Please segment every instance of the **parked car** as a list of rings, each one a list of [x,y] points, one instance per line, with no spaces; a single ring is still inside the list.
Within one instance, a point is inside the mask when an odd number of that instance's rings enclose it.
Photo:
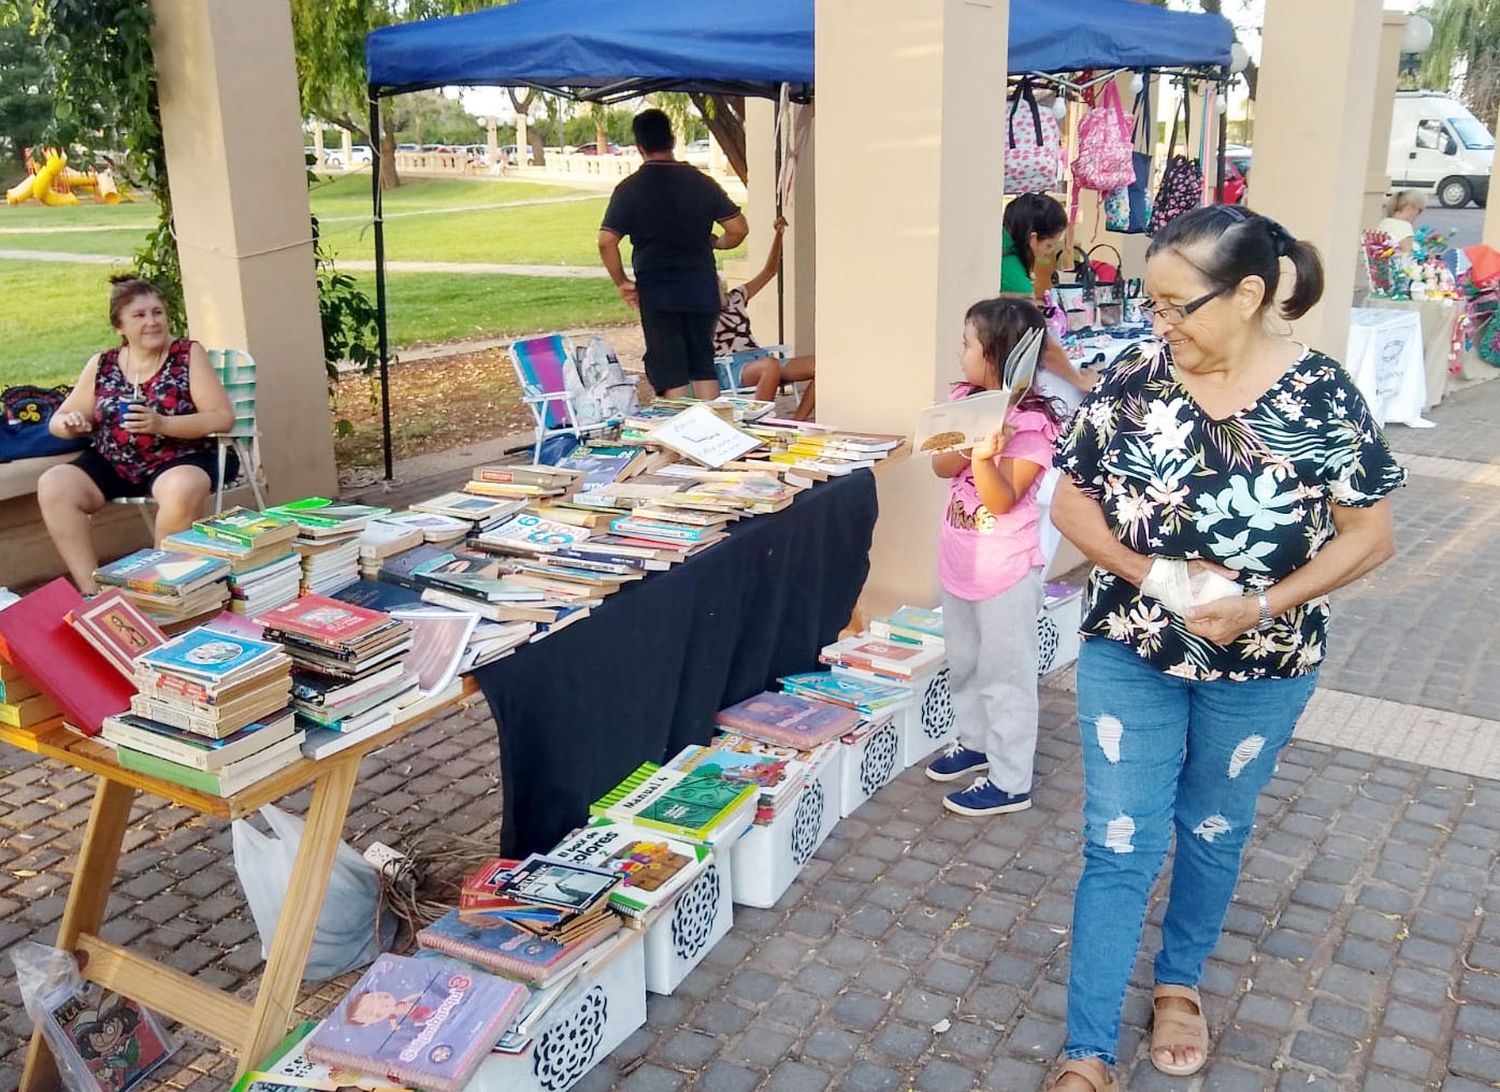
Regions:
[[[1243,154],[1227,153],[1226,159],[1224,198],[1225,203],[1234,204],[1244,204],[1246,199],[1251,158],[1248,148]]]
[[[421,146],[415,143],[397,143],[395,151],[402,153],[417,153],[421,151]]]
[[[519,164],[519,153],[518,146],[513,144],[502,145],[500,149],[501,154],[507,164],[511,166],[515,166]]]
[[[1488,126],[1445,92],[1426,90],[1396,92],[1387,165],[1393,188],[1432,190],[1445,208],[1461,208],[1472,202],[1482,207],[1486,204],[1495,143]]]
[[[575,154],[593,156],[601,154],[599,150],[599,146],[597,142],[591,142],[578,146],[575,150]],[[610,141],[607,146],[608,151],[602,154],[617,155],[621,154],[621,150],[620,146]]]
[[[370,146],[362,144],[352,145],[352,151],[353,167],[346,167],[344,162],[342,149],[327,149],[326,158],[329,166],[335,169],[356,169],[361,166],[370,166],[373,162],[374,156]]]

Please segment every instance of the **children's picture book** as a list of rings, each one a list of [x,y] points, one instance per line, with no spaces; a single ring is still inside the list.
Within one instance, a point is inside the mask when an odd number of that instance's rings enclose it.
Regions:
[[[656,425],[649,434],[650,440],[702,465],[717,468],[737,459],[760,446],[760,441],[726,421],[706,405],[695,405]]]
[[[491,919],[479,924],[464,921],[459,910],[452,910],[417,934],[417,943],[422,948],[465,960],[504,976],[540,987],[575,964],[584,954],[617,931],[620,919],[577,941],[565,944],[537,935],[502,920]]]
[[[931,454],[969,448],[1001,426],[1008,406],[1009,392],[1003,389],[976,393],[960,399],[937,403],[921,410],[915,431],[914,446],[919,453]]]
[[[287,518],[242,507],[234,507],[209,518],[194,522],[193,527],[210,537],[254,547],[292,539],[298,534],[297,524]]]
[[[215,683],[248,672],[252,668],[281,654],[282,647],[274,642],[230,635],[205,626],[187,632],[142,655],[139,661],[158,670],[188,675]]]
[[[434,1092],[460,1092],[524,1003],[528,992],[524,986],[444,960],[416,959],[386,954],[379,956],[311,1036],[306,1053],[310,1060],[371,1073],[384,1074]]]
[[[678,770],[690,776],[715,776],[765,789],[773,789],[792,777],[800,779],[806,770],[802,763],[789,758],[727,750],[711,746],[689,745],[668,763],[668,768]]]
[[[165,1035],[153,1014],[137,1002],[88,981],[76,986],[63,986],[42,1001],[51,1026],[48,1041],[55,1051],[64,1050],[75,1067],[88,1071],[104,1092],[125,1092],[143,1086],[150,1074],[168,1058],[175,1048]]]
[[[689,777],[678,770],[665,769],[647,761],[591,807],[589,813],[715,845],[736,839],[752,823],[759,794],[755,787],[716,776]]]
[[[828,703],[794,695],[767,691],[720,711],[715,722],[725,728],[758,738],[808,749],[838,737],[855,726],[861,718],[857,712]]]
[[[899,685],[868,681],[821,670],[782,677],[779,681],[786,693],[827,702],[864,713],[887,707],[912,697],[911,689]]]
[[[370,1076],[310,1061],[305,1054],[307,1041],[318,1025],[313,1021],[304,1021],[294,1026],[287,1036],[258,1067],[244,1073],[232,1088],[230,1092],[305,1092],[310,1089],[319,1092],[339,1092],[357,1088],[363,1092],[417,1092],[411,1088],[394,1086],[390,1080]]]
[[[639,919],[670,903],[679,891],[699,874],[712,857],[710,847],[602,817],[564,837],[548,854],[555,858],[616,873],[622,878],[622,884],[609,896],[610,906],[632,918]]]
[[[98,583],[164,596],[181,596],[228,576],[231,568],[226,560],[167,550],[143,549],[102,567],[94,572]]]
[[[67,614],[67,621],[126,678],[133,678],[136,658],[166,643],[167,637],[139,608],[118,589],[111,588],[102,592],[81,609]]]

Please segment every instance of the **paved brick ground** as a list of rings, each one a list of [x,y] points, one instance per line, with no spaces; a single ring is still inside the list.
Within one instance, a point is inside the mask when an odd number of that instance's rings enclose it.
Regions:
[[[1495,888],[1500,831],[1500,783],[1480,776],[1500,764],[1500,692],[1486,660],[1497,649],[1490,570],[1500,493],[1485,472],[1500,456],[1489,422],[1500,419],[1500,382],[1469,391],[1433,412],[1439,430],[1391,433],[1419,472],[1396,502],[1402,555],[1378,575],[1340,595],[1324,687],[1268,790],[1225,935],[1203,981],[1215,1040],[1211,1067],[1191,1082],[1157,1076],[1141,1047],[1158,899],[1126,1010],[1122,1073],[1129,1089],[1281,1089],[1475,1092],[1500,1086],[1500,897]],[[940,789],[910,770],[842,824],[776,909],[738,909],[734,929],[672,998],[651,998],[647,1024],[583,1083],[588,1090],[1036,1089],[1062,1041],[1071,894],[1077,879],[1082,774],[1066,674],[1045,689],[1035,809],[1002,819],[976,822],[943,814]],[[259,974],[259,945],[232,873],[227,829],[143,800],[130,836],[105,936],[137,945],[215,984],[248,993]],[[359,847],[375,837],[397,845],[426,830],[493,837],[499,813],[495,732],[482,705],[366,760],[346,835]],[[6,749],[0,752],[0,947],[54,935],[91,788],[84,777]],[[228,1088],[229,1061],[190,1035],[177,1068],[156,1087],[204,1092]],[[0,980],[0,1092],[15,1089],[27,1028],[8,966]],[[339,981],[305,991],[303,1011],[321,1015],[342,991]]]

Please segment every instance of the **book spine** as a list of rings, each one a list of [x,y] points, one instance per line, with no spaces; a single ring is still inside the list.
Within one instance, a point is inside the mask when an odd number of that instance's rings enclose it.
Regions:
[[[245,534],[228,530],[205,521],[194,525],[196,529],[206,536],[243,547],[253,547],[255,543],[253,537]]]

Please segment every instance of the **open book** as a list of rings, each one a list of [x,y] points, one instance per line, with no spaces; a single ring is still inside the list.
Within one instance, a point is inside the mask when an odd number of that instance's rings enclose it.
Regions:
[[[1002,367],[1002,387],[953,401],[938,403],[924,409],[919,416],[914,442],[917,452],[932,454],[969,448],[1003,424],[1007,413],[1030,390],[1045,337],[1045,330],[1037,329],[1024,334],[1008,356]]]

